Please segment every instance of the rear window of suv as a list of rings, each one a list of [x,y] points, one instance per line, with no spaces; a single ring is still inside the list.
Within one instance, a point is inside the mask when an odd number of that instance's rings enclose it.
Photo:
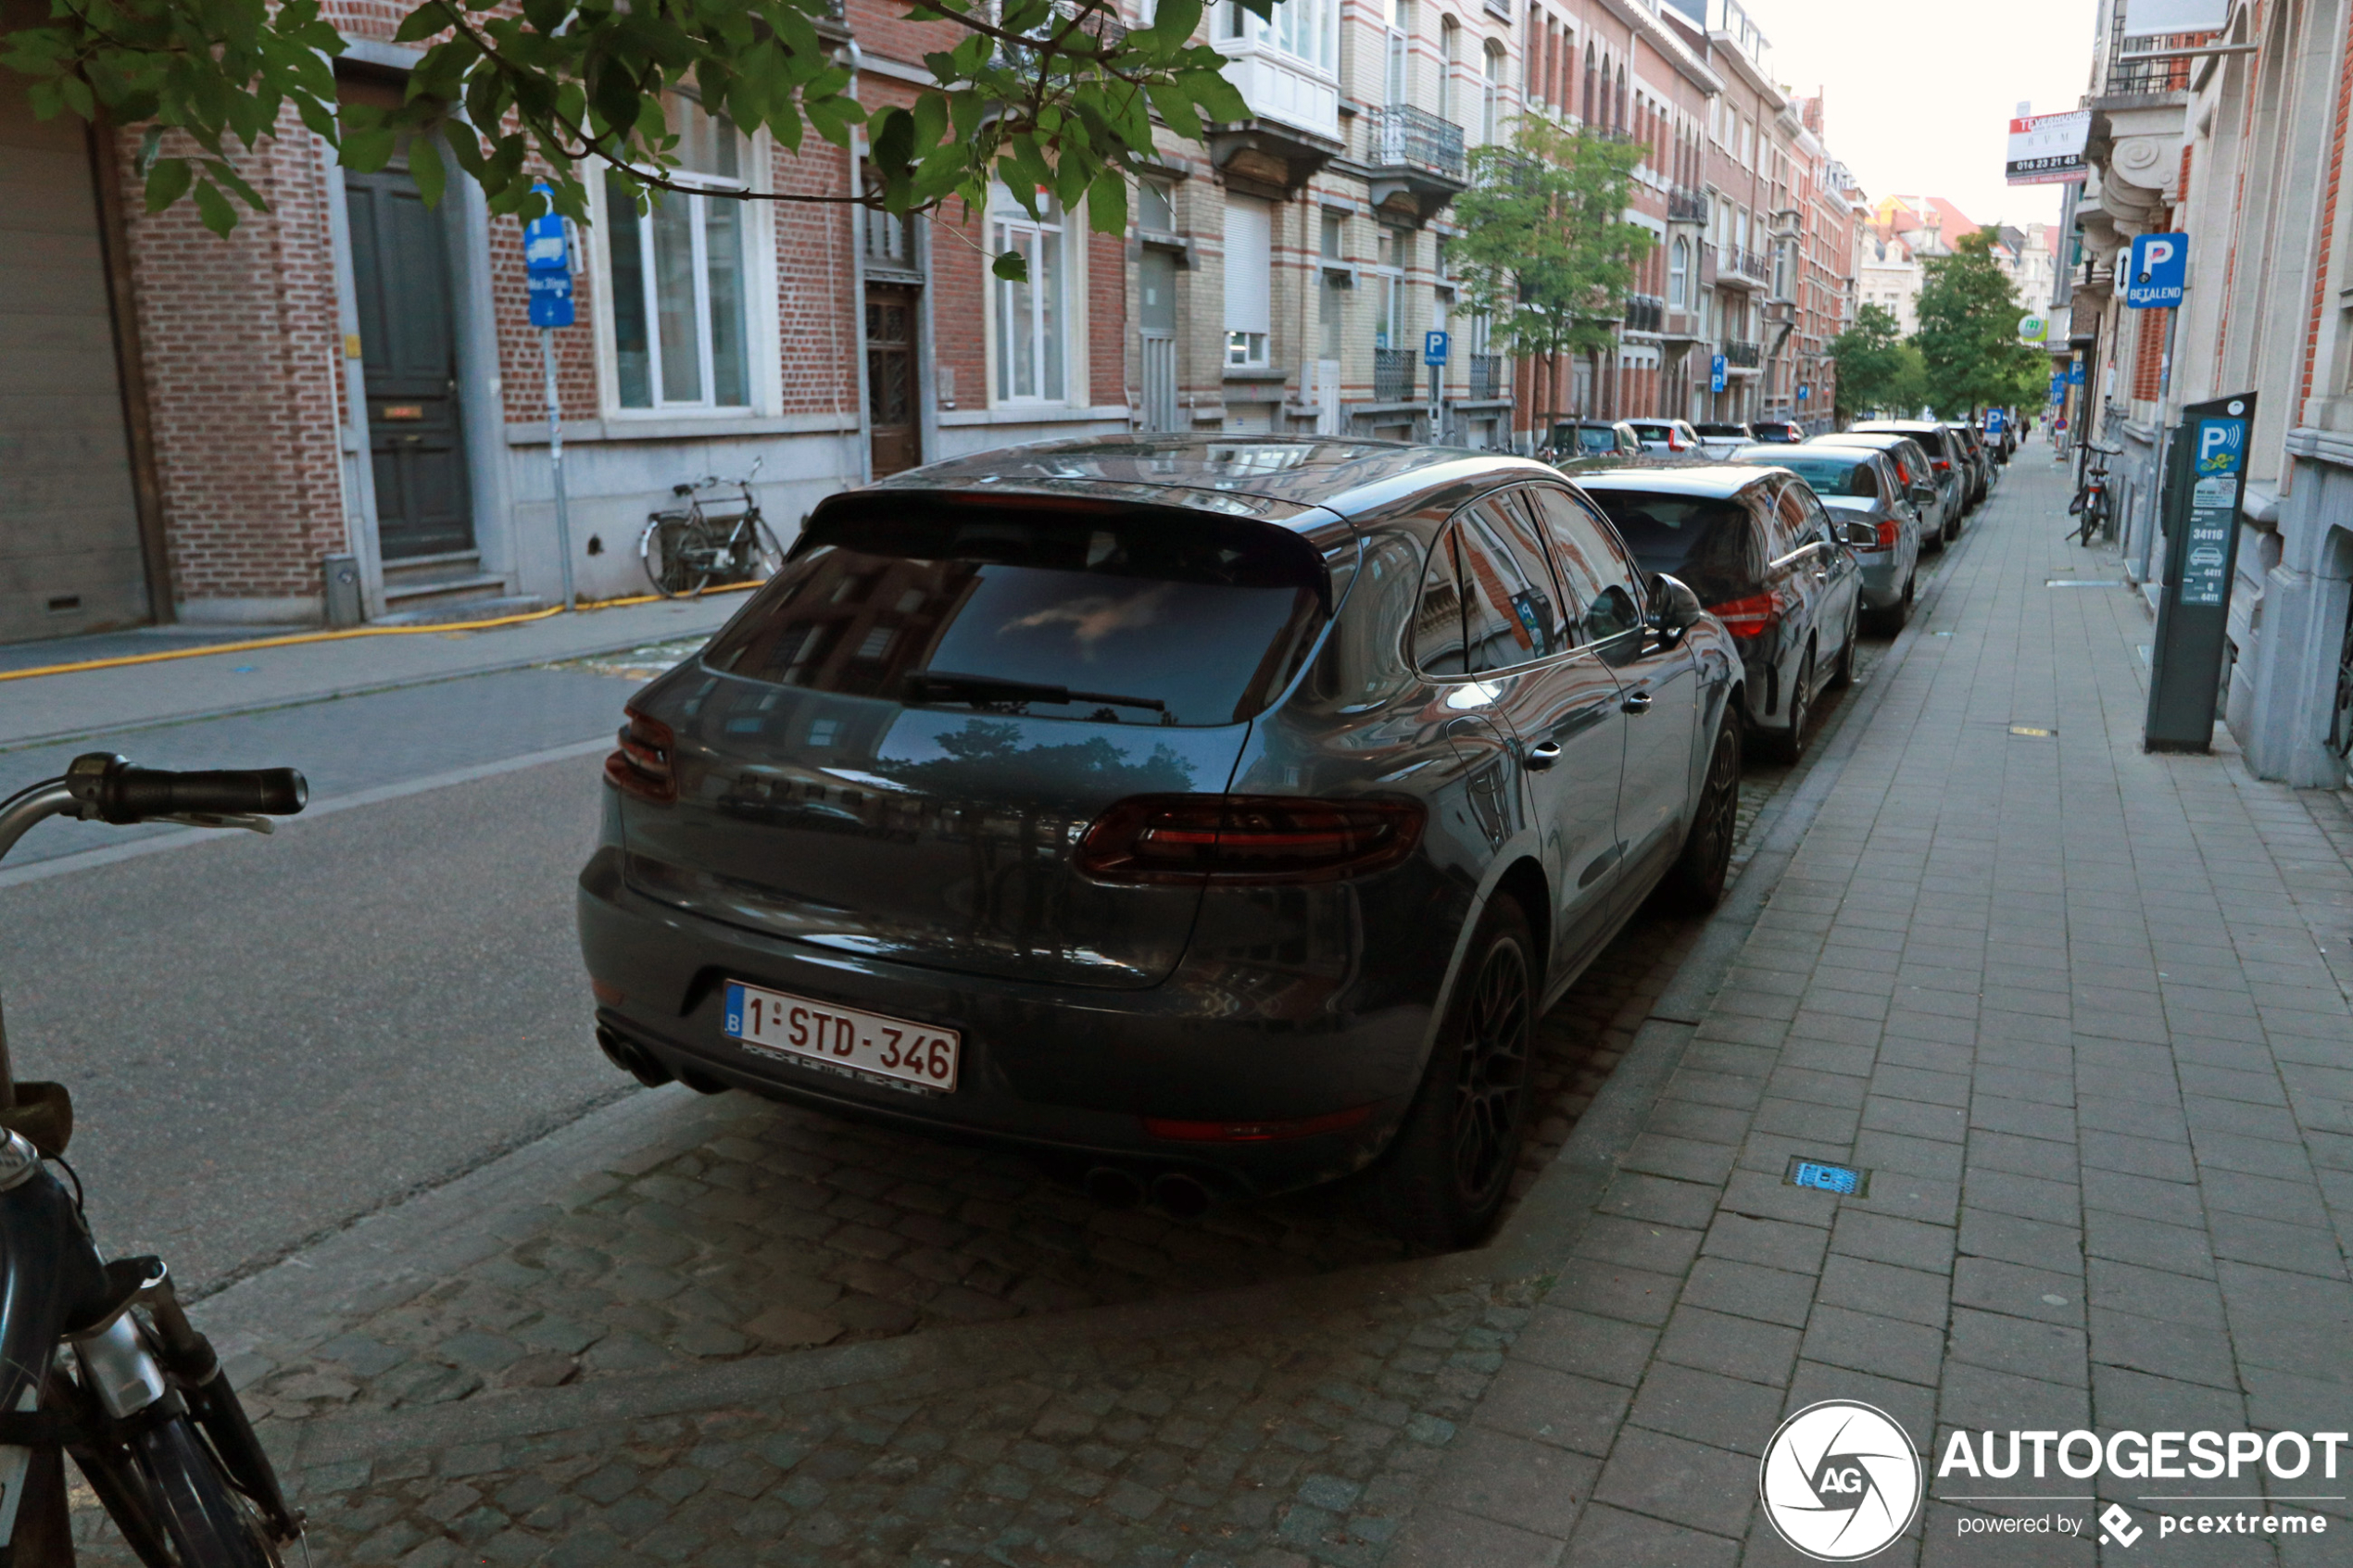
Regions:
[[[1722,604],[1752,592],[1762,574],[1752,514],[1740,500],[1595,487],[1587,493],[1614,524],[1645,572],[1664,572],[1681,580],[1707,605]]]
[[[1283,688],[1327,614],[1328,579],[1315,548],[1289,532],[1245,521],[1131,508],[1074,508],[1067,502],[959,505],[880,495],[858,508],[814,521],[782,569],[703,656],[708,668],[769,684],[963,710],[1160,725],[1223,725],[1252,717]]]

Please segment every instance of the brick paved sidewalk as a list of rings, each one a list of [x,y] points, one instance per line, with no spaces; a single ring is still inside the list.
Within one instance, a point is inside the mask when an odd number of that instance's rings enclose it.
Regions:
[[[1798,1563],[1757,1508],[1758,1455],[1784,1416],[1824,1398],[1867,1400],[1897,1418],[1932,1467],[1923,1518],[1873,1563],[2346,1562],[2353,1512],[2342,1499],[2299,1504],[2335,1522],[2329,1537],[2159,1537],[2149,1493],[2247,1492],[2247,1484],[2098,1481],[2096,1501],[1941,1501],[1950,1492],[2082,1493],[2082,1481],[1936,1482],[1932,1468],[1953,1429],[2345,1430],[2353,1426],[2353,824],[2342,796],[2257,783],[2234,756],[2154,758],[2139,750],[2151,623],[2129,589],[2065,584],[2122,573],[2059,538],[2064,477],[2021,461],[1949,570],[1939,603],[1839,765],[1816,819],[1721,990],[1692,1026],[1652,1020],[1680,1060],[1554,1286],[1540,1298],[1387,1561],[1394,1568]],[[2137,1551],[2066,1537],[1962,1535],[1963,1512],[2093,1515],[2115,1500],[2139,1515]],[[1793,1156],[1869,1170],[1868,1196],[1842,1198],[1785,1184]],[[2261,1485],[2272,1495],[2353,1491],[2341,1478]]]

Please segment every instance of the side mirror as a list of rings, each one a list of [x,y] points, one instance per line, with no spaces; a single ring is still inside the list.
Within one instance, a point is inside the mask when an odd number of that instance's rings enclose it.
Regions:
[[[1876,548],[1878,545],[1878,531],[1876,525],[1868,521],[1849,521],[1844,523],[1842,530],[1844,543],[1851,546],[1867,549]]]
[[[1660,646],[1670,648],[1679,645],[1705,612],[1696,594],[1683,583],[1668,574],[1653,574],[1647,584],[1651,611],[1649,629]]]

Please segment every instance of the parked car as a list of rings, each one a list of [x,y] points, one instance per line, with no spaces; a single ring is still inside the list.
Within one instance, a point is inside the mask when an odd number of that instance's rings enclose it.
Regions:
[[[1427,1247],[1474,1240],[1502,1205],[1530,1115],[1532,1025],[1655,889],[1697,909],[1721,895],[1737,808],[1744,671],[1732,638],[1683,584],[1643,571],[1598,508],[1553,468],[1504,455],[1317,438],[1215,436],[1047,443],[919,469],[821,502],[783,565],[700,653],[632,697],[607,777],[601,840],[579,879],[578,923],[606,1053],[641,1079],[753,1092],[900,1125],[1019,1144],[1065,1157],[1098,1196],[1190,1214],[1218,1196],[1284,1191],[1365,1170],[1367,1202],[1396,1231]]]
[[[1806,723],[1821,688],[1844,686],[1852,679],[1862,572],[1838,528],[1806,482],[1784,470],[1727,464],[1594,474],[1583,486],[1617,527],[1645,571],[1662,572],[1688,584],[1731,633],[1745,670],[1745,721],[1751,733],[1780,760],[1797,761],[1807,739]]]
[[[1656,456],[1695,458],[1699,455],[1700,436],[1688,421],[1678,420],[1651,420],[1638,419],[1627,421],[1634,430],[1644,452]]]
[[[1899,481],[1905,484],[1907,496],[1920,508],[1930,547],[1940,551],[1960,533],[1963,491],[1960,471],[1949,466],[1940,472],[1921,445],[1910,436],[1900,433],[1848,431],[1814,436],[1806,445],[1842,447],[1857,447],[1887,452],[1896,464]],[[1931,494],[1919,494],[1925,487]]]
[[[1548,447],[1551,460],[1566,471],[1579,472],[1591,468],[1608,467],[1643,456],[1643,445],[1634,427],[1629,422],[1593,420],[1558,420],[1554,426]]]
[[[1785,444],[1802,443],[1806,438],[1803,429],[1793,421],[1765,421],[1753,426],[1755,440],[1760,443]]]
[[[1940,483],[1948,471],[1955,477],[1959,496],[1947,538],[1957,537],[1957,522],[1975,502],[1967,458],[1953,431],[1942,421],[1916,420],[1881,420],[1860,421],[1851,427],[1850,433],[1899,433],[1910,436],[1922,447]]]
[[[1906,494],[1890,455],[1867,449],[1806,445],[1794,448],[1760,444],[1733,455],[1735,463],[1780,468],[1804,480],[1830,512],[1862,570],[1861,601],[1874,631],[1891,636],[1903,628],[1915,597],[1923,526],[1916,505]]]
[[[1975,427],[1967,421],[1945,421],[1946,427],[1952,433],[1968,462],[1972,490],[1972,506],[1981,504],[1990,494],[1994,476],[1994,464]]]
[[[1704,456],[1719,460],[1739,447],[1754,444],[1756,438],[1750,426],[1743,422],[1697,422],[1694,428],[1701,439]]]

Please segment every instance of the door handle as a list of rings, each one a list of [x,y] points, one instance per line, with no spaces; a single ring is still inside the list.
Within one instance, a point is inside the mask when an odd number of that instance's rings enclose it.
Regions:
[[[1620,709],[1625,713],[1637,715],[1648,712],[1653,706],[1654,698],[1648,691],[1638,691],[1624,697],[1620,703]]]
[[[1556,742],[1545,741],[1529,749],[1525,762],[1531,771],[1549,771],[1562,757],[1562,748]]]

